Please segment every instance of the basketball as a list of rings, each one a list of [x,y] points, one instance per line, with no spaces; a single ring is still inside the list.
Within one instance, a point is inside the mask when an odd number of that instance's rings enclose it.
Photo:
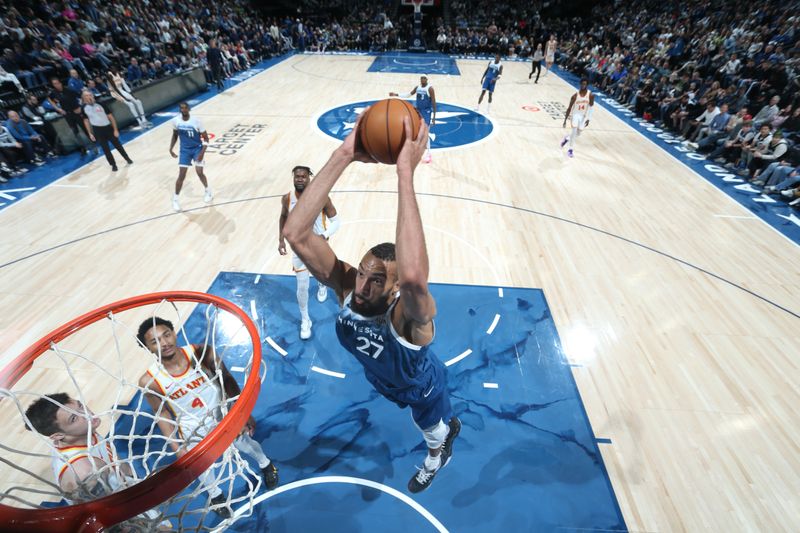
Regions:
[[[386,164],[395,164],[399,153],[406,139],[403,123],[403,117],[409,117],[411,121],[411,131],[415,138],[420,126],[421,117],[413,105],[401,99],[391,98],[376,102],[367,110],[359,125],[359,139],[366,152],[378,162]]]

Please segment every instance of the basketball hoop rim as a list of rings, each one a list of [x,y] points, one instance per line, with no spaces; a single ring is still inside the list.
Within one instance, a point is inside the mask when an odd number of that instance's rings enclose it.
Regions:
[[[247,421],[256,402],[260,389],[259,369],[262,355],[260,338],[256,326],[243,310],[228,300],[209,294],[191,291],[166,291],[146,294],[121,300],[98,308],[74,319],[41,338],[0,371],[0,387],[10,389],[32,366],[35,360],[49,349],[52,342],[58,342],[89,325],[106,318],[110,312],[121,312],[166,300],[180,302],[210,303],[237,316],[245,325],[253,344],[253,354],[250,372],[238,399],[231,407],[226,417],[200,442],[175,462],[131,487],[103,498],[70,506],[47,509],[24,509],[0,504],[0,526],[16,531],[56,532],[71,531],[100,531],[150,509],[177,494],[211,466],[233,442]]]

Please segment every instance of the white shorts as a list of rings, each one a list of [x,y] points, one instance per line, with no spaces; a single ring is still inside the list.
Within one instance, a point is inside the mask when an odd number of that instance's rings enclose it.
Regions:
[[[293,270],[295,273],[303,271],[307,269],[303,262],[301,260],[297,255],[293,254],[292,257],[292,262]]]
[[[585,118],[584,114],[572,113],[572,127],[575,128],[583,129],[585,122]]]
[[[179,432],[177,436],[185,442],[187,450],[191,449],[195,446],[210,433],[222,418],[222,414],[219,408],[215,408],[211,413],[207,413],[203,418],[199,418],[182,415],[177,422]]]
[[[545,61],[548,63],[553,63],[554,61],[554,55],[548,55],[545,57]]]

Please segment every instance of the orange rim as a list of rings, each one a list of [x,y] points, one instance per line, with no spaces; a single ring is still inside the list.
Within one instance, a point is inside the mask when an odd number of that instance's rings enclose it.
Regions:
[[[251,370],[239,397],[223,420],[200,442],[175,462],[131,487],[103,498],[71,506],[47,509],[23,509],[0,504],[0,520],[3,530],[41,532],[86,531],[101,531],[154,507],[179,493],[217,460],[236,438],[248,419],[260,392],[259,372],[261,361],[261,345],[258,331],[249,316],[236,305],[222,298],[205,293],[189,291],[173,291],[146,294],[118,301],[89,312],[52,331],[34,344],[0,371],[0,387],[10,389],[32,366],[34,361],[50,348],[51,343],[58,342],[89,325],[105,318],[111,311],[116,313],[147,305],[159,303],[163,300],[212,304],[237,316],[244,324],[250,336],[253,346]]]

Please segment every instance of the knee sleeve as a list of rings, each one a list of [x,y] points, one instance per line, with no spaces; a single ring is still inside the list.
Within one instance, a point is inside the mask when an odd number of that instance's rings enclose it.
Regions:
[[[443,444],[449,432],[449,427],[440,419],[437,424],[429,428],[422,430],[423,436],[429,449],[437,449]]]
[[[266,467],[270,462],[270,461],[265,454],[260,444],[254,439],[245,433],[239,436],[234,442],[234,446],[241,452],[254,458],[258,463],[260,468]]]

